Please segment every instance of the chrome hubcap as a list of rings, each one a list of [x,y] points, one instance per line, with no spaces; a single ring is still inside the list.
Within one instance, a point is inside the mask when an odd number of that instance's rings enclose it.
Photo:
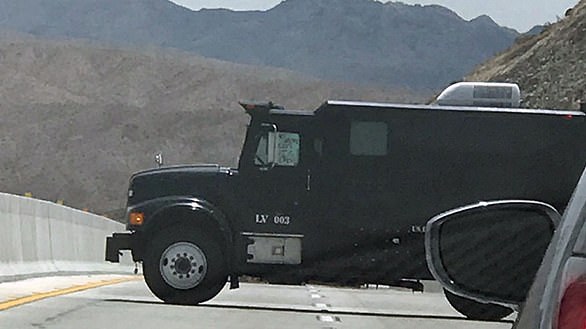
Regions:
[[[163,279],[167,284],[176,289],[186,290],[196,287],[202,281],[206,274],[207,270],[207,261],[205,255],[200,248],[193,244],[188,242],[176,242],[168,247],[161,255],[159,268]]]

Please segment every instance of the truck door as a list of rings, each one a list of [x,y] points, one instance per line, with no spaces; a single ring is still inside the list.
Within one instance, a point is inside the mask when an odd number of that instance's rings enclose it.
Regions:
[[[310,133],[303,123],[303,118],[294,117],[262,122],[250,127],[253,133],[249,134],[245,147],[249,147],[240,162],[241,194],[246,203],[242,221],[241,233],[247,242],[247,263],[274,264],[301,264],[304,235],[310,223],[309,217],[311,213],[307,202],[311,188],[311,173],[312,161]]]
[[[323,264],[332,268],[329,272],[338,273],[337,280],[350,280],[360,277],[363,272],[375,275],[380,272],[388,278],[385,272],[390,264],[389,260],[397,251],[396,229],[394,211],[401,208],[396,202],[392,173],[393,169],[391,151],[391,131],[389,123],[381,119],[379,114],[361,113],[362,117],[357,119],[331,115],[324,121],[322,154],[313,173],[312,193],[319,197],[313,198],[318,215],[323,248],[322,252]]]

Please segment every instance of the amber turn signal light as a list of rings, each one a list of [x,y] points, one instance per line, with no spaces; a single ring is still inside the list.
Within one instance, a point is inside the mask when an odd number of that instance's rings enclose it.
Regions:
[[[136,226],[141,225],[144,223],[144,214],[140,212],[131,212],[129,215],[129,223]]]

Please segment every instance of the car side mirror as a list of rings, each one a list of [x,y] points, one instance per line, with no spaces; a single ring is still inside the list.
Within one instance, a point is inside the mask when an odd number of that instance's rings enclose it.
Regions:
[[[535,201],[505,200],[501,201],[484,202],[459,208],[437,215],[427,223],[425,240],[426,256],[429,269],[436,280],[452,293],[483,303],[492,303],[515,308],[524,301],[532,284],[543,257],[561,217],[555,208],[547,204]]]

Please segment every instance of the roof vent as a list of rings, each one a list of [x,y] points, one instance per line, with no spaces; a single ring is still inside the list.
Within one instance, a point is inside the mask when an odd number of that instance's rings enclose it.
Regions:
[[[499,107],[504,108],[516,108],[520,107],[521,99],[520,87],[516,84],[510,83],[482,82],[460,82],[452,85],[445,89],[437,98],[434,103],[438,105],[453,106]]]

